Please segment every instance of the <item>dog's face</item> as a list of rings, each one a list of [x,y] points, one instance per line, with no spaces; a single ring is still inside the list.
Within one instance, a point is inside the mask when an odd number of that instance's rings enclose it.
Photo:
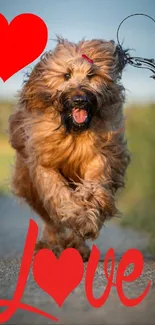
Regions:
[[[25,87],[26,91],[25,102],[29,94],[31,98],[31,106],[34,99],[40,101],[40,104],[36,106],[44,109],[52,106],[59,114],[61,121],[67,132],[82,132],[90,127],[94,117],[101,119],[108,119],[113,112],[112,107],[119,103],[121,104],[123,100],[122,92],[123,88],[118,81],[120,73],[119,60],[116,51],[116,47],[113,42],[107,42],[102,40],[82,41],[77,44],[71,43],[60,38],[54,51],[45,54],[32,73]]]

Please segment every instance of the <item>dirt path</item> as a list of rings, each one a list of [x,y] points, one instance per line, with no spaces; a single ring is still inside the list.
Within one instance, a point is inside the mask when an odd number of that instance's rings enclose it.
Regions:
[[[84,287],[84,281],[70,294],[64,303],[63,307],[59,309],[55,302],[37,286],[33,279],[32,274],[29,278],[22,302],[29,304],[49,313],[59,319],[58,324],[81,324],[120,325],[155,325],[155,262],[147,261],[145,264],[145,269],[143,275],[135,283],[129,284],[125,283],[123,287],[126,296],[131,299],[131,298],[139,296],[143,292],[147,285],[149,280],[152,279],[153,284],[148,295],[143,301],[142,303],[135,307],[125,307],[120,301],[115,288],[113,288],[107,301],[101,308],[93,308],[88,302],[85,296]],[[19,269],[20,261],[19,259],[14,257],[10,259],[0,259],[0,299],[10,299],[13,295]],[[8,321],[8,324],[14,324],[18,325],[31,324],[43,325],[50,324],[57,324],[39,315],[33,314],[19,309],[14,316]],[[94,295],[97,299],[104,292],[106,285],[105,278],[103,274],[103,263],[100,263],[96,273],[94,284]],[[131,273],[131,266],[127,271]],[[2,311],[1,306],[0,311]]]

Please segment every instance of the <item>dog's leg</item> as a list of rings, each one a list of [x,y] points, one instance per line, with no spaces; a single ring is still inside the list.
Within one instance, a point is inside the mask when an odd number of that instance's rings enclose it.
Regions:
[[[110,182],[104,174],[104,169],[103,160],[99,157],[95,157],[90,163],[85,173],[84,178],[82,183],[78,185],[75,191],[76,200],[79,200],[80,204],[83,205],[83,214],[81,215],[73,221],[73,219],[68,220],[71,222],[73,228],[75,228],[80,235],[85,239],[89,238],[94,239],[98,237],[101,228],[106,218],[109,218],[116,215],[117,211],[113,194],[112,187]]]
[[[101,200],[101,196],[104,196],[104,206],[105,208],[105,203],[109,198],[108,194],[104,191],[100,184],[88,181],[87,184],[90,186],[82,185],[77,189],[77,192],[70,188],[67,181],[63,178],[61,174],[54,170],[44,168],[39,166],[34,169],[35,171],[35,175],[33,175],[34,184],[39,194],[41,200],[52,221],[56,225],[62,224],[67,227],[71,229],[84,239],[91,238],[95,239],[98,235],[101,227],[103,223],[100,218],[101,210],[100,212],[101,204],[99,204],[99,200]],[[92,199],[89,198],[92,196]]]
[[[41,166],[36,166],[33,170],[35,172],[30,172],[31,178],[36,189],[43,204],[43,205],[51,219],[57,226],[60,225],[63,218],[65,219],[67,214],[69,221],[72,219],[74,224],[74,220],[84,211],[83,206],[79,200],[76,200],[76,197],[74,193],[74,190],[69,187],[68,183],[62,175],[57,171],[52,169],[48,169]],[[69,227],[69,222],[65,225]]]
[[[75,248],[80,254],[84,262],[88,261],[90,254],[91,250],[90,250],[89,246],[86,245],[85,241],[74,232],[75,231],[69,230],[68,236],[66,236],[65,243],[64,249],[65,248]]]
[[[57,257],[59,257],[64,249],[71,248],[78,250],[84,262],[89,260],[90,253],[90,249],[85,243],[83,239],[75,234],[75,232],[69,229],[66,229],[62,224],[59,229],[55,227],[48,224],[46,224],[43,234],[42,239],[36,244],[36,248],[35,250],[36,252],[40,250],[40,249],[47,248],[51,250],[55,255]]]
[[[54,254],[58,258],[61,254],[65,246],[65,241],[63,232],[64,232],[61,226],[57,227],[51,224],[46,224],[43,232],[42,237],[37,243],[35,247],[35,253],[40,250],[46,248],[50,249]]]
[[[124,187],[124,178],[125,172],[130,160],[129,158],[129,154],[122,142],[122,148],[120,142],[119,147],[120,152],[115,147],[116,154],[110,153],[109,154],[109,158],[111,154],[111,159],[107,159],[105,162],[105,157],[100,156],[96,156],[89,164],[85,172],[82,184],[79,184],[76,190],[76,194],[77,198],[85,203],[87,210],[83,216],[82,220],[77,219],[76,222],[77,223],[76,228],[79,229],[79,233],[85,238],[91,238],[93,239],[97,237],[100,229],[102,226],[105,219],[118,215],[118,211],[115,204],[115,200],[114,196],[118,188]],[[92,224],[94,224],[94,229],[92,229]]]
[[[69,187],[68,183],[59,172],[50,169],[48,170],[40,166],[36,168],[37,172],[35,179],[36,186],[44,204],[52,219],[56,216],[55,221],[60,222],[72,229],[80,236],[84,239],[93,238],[91,239],[96,239],[103,224],[106,218],[110,218],[118,213],[115,203],[114,195],[116,190],[113,186],[115,185],[116,181],[114,178],[110,162],[106,161],[106,167],[104,166],[105,162],[102,156],[98,155],[90,162],[85,171],[83,179],[77,187],[75,191]],[[121,167],[121,171],[123,171],[123,167],[125,156],[125,151],[120,158],[115,161],[115,170],[118,169],[117,173]],[[117,181],[117,188],[119,187],[118,180]]]

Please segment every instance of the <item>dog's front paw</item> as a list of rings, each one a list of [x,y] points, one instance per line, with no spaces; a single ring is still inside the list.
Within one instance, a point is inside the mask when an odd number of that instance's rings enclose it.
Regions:
[[[76,231],[84,240],[88,239],[92,239],[94,240],[98,237],[100,229],[101,229],[102,225],[102,223],[100,219],[96,216],[94,211],[87,211],[83,216],[79,216],[77,220],[76,219],[76,224],[73,226],[76,226]]]
[[[48,249],[52,251],[57,258],[60,257],[61,254],[63,250],[61,246],[59,245],[55,245],[47,241],[45,241],[41,240],[37,242],[35,246],[35,255],[38,254],[36,253],[42,249]]]
[[[99,234],[99,230],[100,230],[103,224],[100,213],[100,211],[101,210],[90,207],[90,205],[87,207],[82,201],[81,206],[76,204],[75,205],[72,209],[68,206],[67,205],[68,211],[65,207],[63,211],[64,215],[61,219],[62,224],[73,230],[76,234],[84,239],[95,239],[97,238]]]
[[[99,228],[95,225],[90,220],[86,220],[86,221],[82,223],[80,229],[78,229],[78,232],[81,237],[85,240],[87,239],[91,239],[95,240],[98,237],[99,233]]]

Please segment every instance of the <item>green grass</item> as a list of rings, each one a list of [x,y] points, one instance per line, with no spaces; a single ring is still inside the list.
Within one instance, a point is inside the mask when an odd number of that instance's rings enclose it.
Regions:
[[[8,118],[10,114],[13,110],[13,107],[15,103],[14,101],[8,101],[4,100],[6,101],[0,101],[0,138],[4,138],[5,139],[7,135],[8,123]]]
[[[10,101],[4,100],[5,101],[0,101],[0,194],[8,193],[9,192],[9,188],[11,169],[11,165],[13,161],[14,152],[8,142],[7,132],[8,126],[8,118],[11,112],[13,111],[14,101]]]
[[[151,236],[150,246],[149,249],[151,253],[155,254],[155,104],[140,107],[132,107],[127,109],[126,114],[127,135],[129,148],[132,155],[131,163],[127,173],[127,180],[126,189],[122,193],[120,200],[120,206],[124,213],[124,216],[122,220],[122,225],[132,227],[138,230],[143,230],[148,232]]]
[[[0,138],[0,194],[8,193],[9,192],[9,188],[11,171],[11,166],[13,162],[14,158],[14,152],[11,148],[9,144],[7,139],[2,138],[1,140]]]

